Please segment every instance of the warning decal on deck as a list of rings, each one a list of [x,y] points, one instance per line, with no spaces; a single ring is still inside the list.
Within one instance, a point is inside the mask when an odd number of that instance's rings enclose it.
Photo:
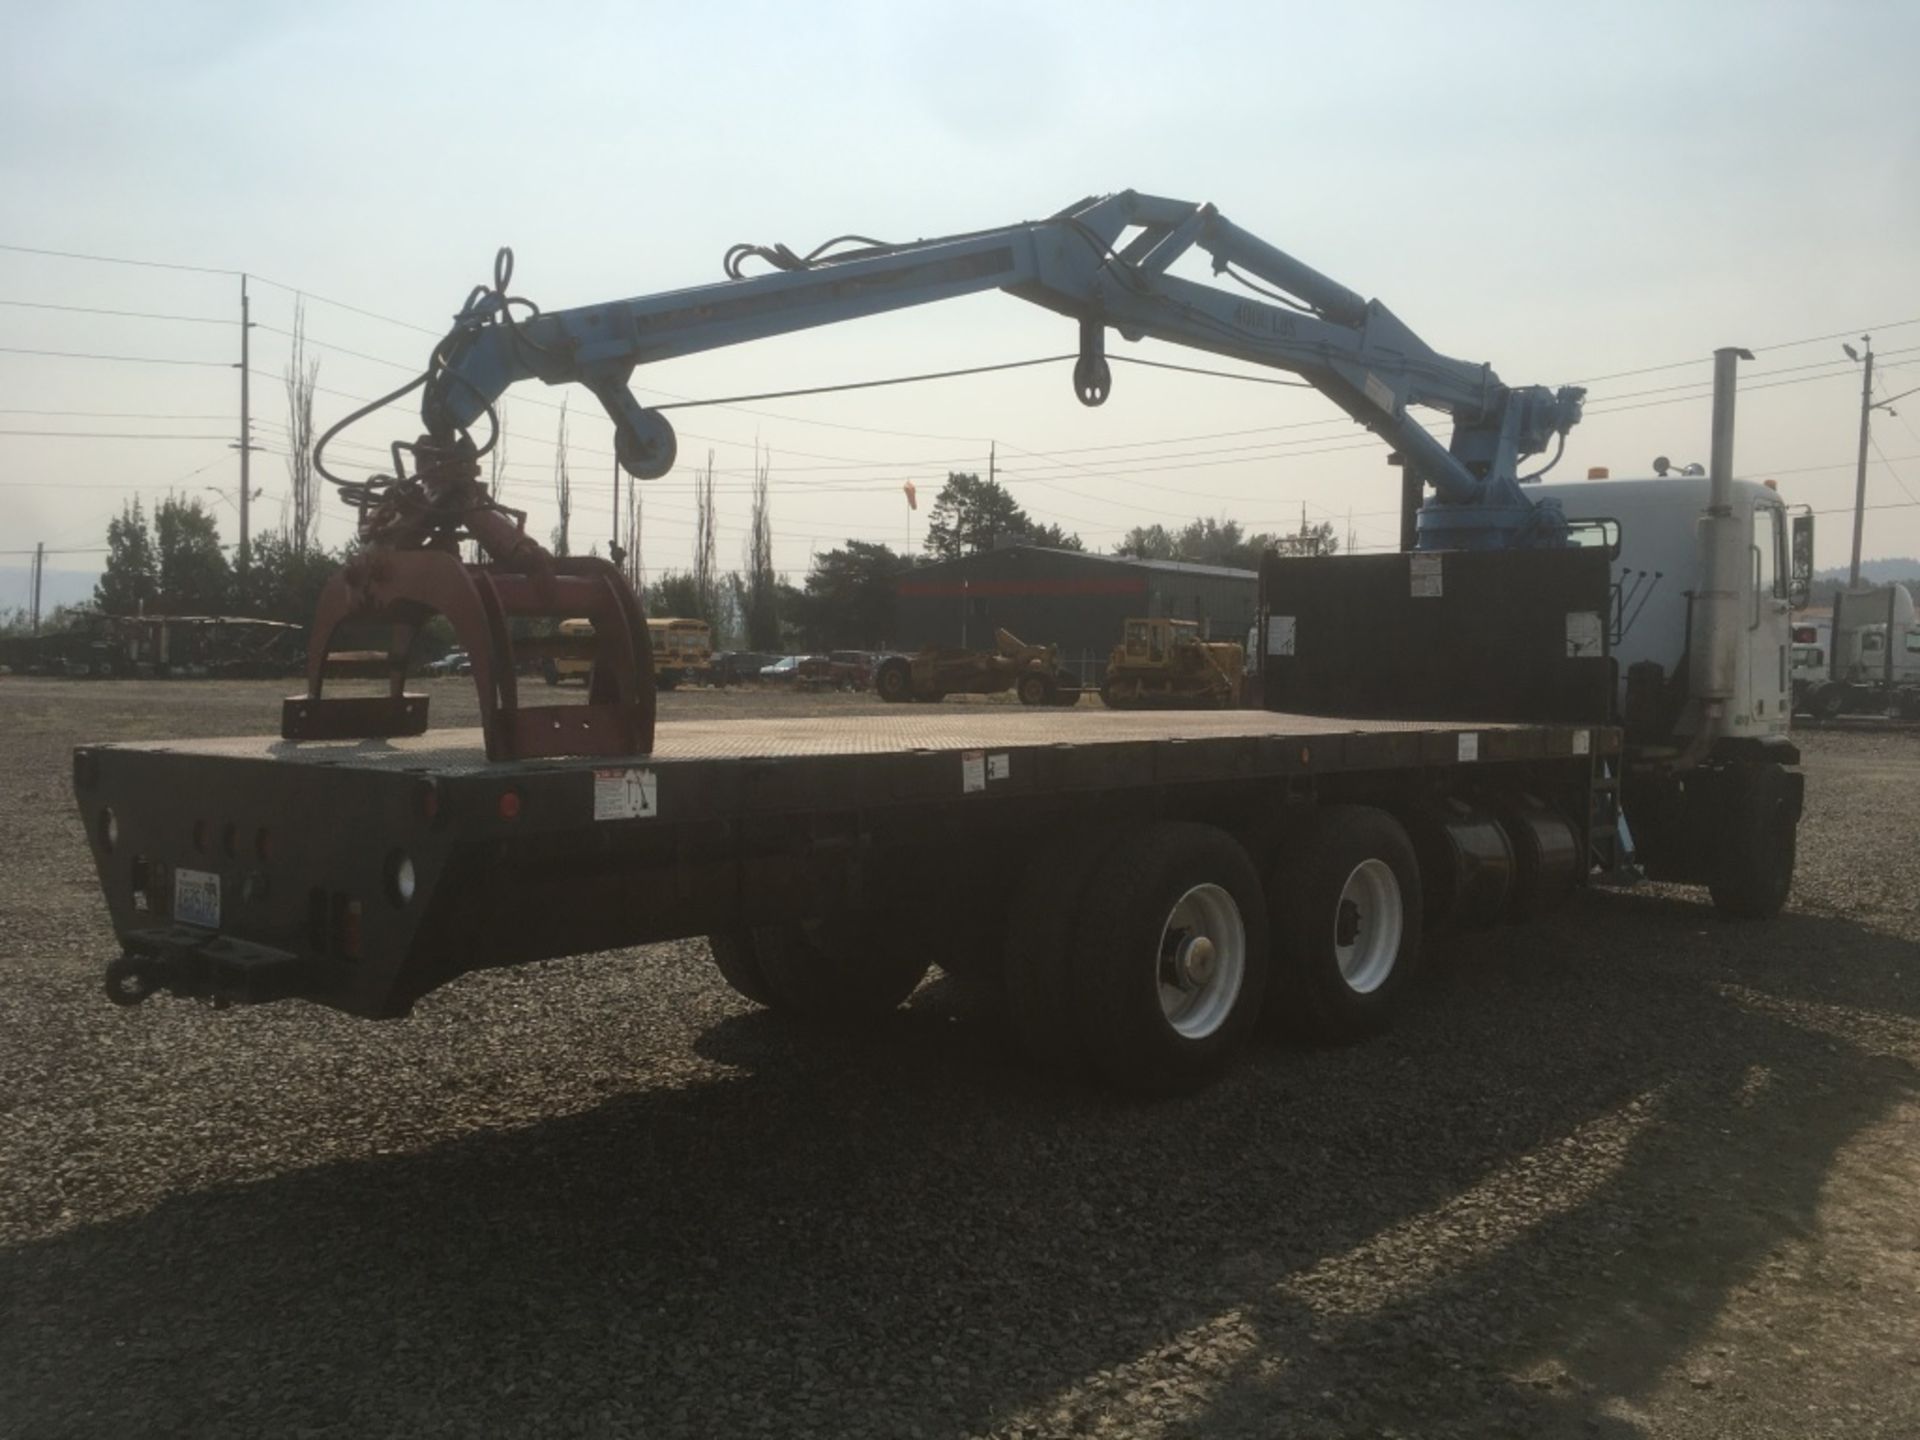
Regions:
[[[988,755],[986,776],[989,781],[1005,781],[1010,775],[1010,753],[998,753]]]
[[[649,769],[626,768],[622,769],[598,769],[594,771],[594,820],[601,821],[651,818],[657,815],[657,776]]]
[[[1470,732],[1458,734],[1457,759],[1461,762],[1471,762],[1479,760],[1479,737],[1477,733]]]
[[[1290,656],[1296,654],[1296,637],[1297,617],[1289,615],[1272,615],[1268,622],[1266,649],[1268,656]]]
[[[986,788],[987,772],[985,751],[971,751],[961,753],[963,794],[982,791]]]

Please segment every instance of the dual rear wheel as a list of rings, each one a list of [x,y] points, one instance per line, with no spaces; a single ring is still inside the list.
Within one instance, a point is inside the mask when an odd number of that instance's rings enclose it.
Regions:
[[[1023,1051],[1041,1066],[1150,1096],[1186,1092],[1218,1071],[1261,1023],[1317,1041],[1344,1041],[1374,1033],[1389,1025],[1419,955],[1422,907],[1419,870],[1407,834],[1393,817],[1369,806],[1329,806],[1311,812],[1257,862],[1242,841],[1216,826],[1177,821],[1148,822],[1119,832],[1072,831],[1041,846],[1011,901],[1000,984],[1010,1025]],[[901,1004],[925,975],[933,950],[924,937],[878,921],[831,924],[784,924],[711,937],[716,963],[733,988],[758,1003],[832,1025],[867,1024]]]

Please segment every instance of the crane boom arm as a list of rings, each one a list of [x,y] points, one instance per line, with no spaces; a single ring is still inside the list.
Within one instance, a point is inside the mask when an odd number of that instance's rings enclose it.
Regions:
[[[862,248],[804,260],[781,248],[736,247],[725,282],[515,319],[504,276],[473,292],[435,358],[421,406],[428,433],[443,440],[469,427],[517,380],[585,384],[615,422],[617,455],[632,474],[652,479],[672,468],[676,446],[666,417],[643,406],[628,387],[639,365],[998,288],[1079,322],[1080,357],[1074,371],[1075,394],[1088,405],[1103,403],[1112,385],[1104,348],[1108,328],[1129,340],[1153,338],[1300,375],[1390,446],[1437,495],[1422,513],[1422,545],[1487,547],[1560,543],[1565,529],[1556,509],[1533,506],[1519,487],[1518,464],[1564,436],[1580,417],[1580,389],[1507,388],[1488,366],[1441,356],[1393,314],[1226,220],[1213,207],[1129,192],[1082,201],[1048,219],[944,239]],[[1169,274],[1170,266],[1196,248],[1247,290],[1234,291]],[[1444,446],[1408,413],[1415,404],[1444,411],[1453,421],[1452,441]],[[740,255],[757,255],[777,267],[770,274],[739,275]]]

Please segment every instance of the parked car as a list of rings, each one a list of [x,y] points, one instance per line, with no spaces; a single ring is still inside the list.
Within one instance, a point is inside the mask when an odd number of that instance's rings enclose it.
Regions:
[[[456,649],[424,666],[426,673],[438,676],[466,675],[471,673],[472,665],[470,657],[464,649]]]
[[[777,684],[797,684],[802,674],[803,667],[809,660],[824,661],[824,657],[789,655],[780,658],[760,669],[757,673],[762,682]]]

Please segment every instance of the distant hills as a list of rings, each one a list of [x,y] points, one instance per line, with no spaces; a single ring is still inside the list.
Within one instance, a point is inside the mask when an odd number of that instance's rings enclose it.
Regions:
[[[1861,573],[1863,582],[1873,584],[1907,581],[1920,576],[1920,558],[1909,557],[1862,560]],[[1826,581],[1843,583],[1849,578],[1849,566],[1837,566],[1816,571],[1815,582]]]

